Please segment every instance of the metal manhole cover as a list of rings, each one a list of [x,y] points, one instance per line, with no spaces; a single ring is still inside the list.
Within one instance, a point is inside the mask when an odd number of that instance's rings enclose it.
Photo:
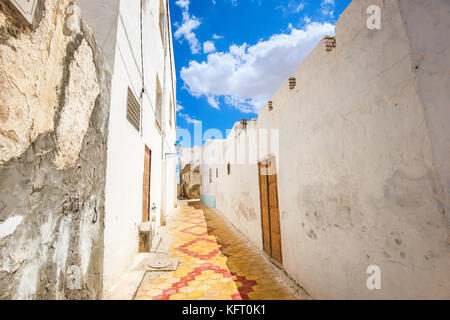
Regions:
[[[160,257],[155,258],[146,265],[151,268],[158,269],[166,268],[172,265],[172,262],[170,258],[164,256],[160,256]]]

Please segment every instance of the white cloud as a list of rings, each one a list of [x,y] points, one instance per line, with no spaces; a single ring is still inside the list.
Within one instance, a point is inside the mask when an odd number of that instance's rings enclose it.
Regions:
[[[283,14],[296,13],[297,13],[303,10],[305,6],[305,3],[302,1],[294,0],[290,0],[287,5],[280,5],[275,8],[283,11]]]
[[[190,0],[178,0],[174,3],[178,6],[183,9],[188,10],[189,4],[190,4]]]
[[[216,109],[219,109],[219,102],[217,98],[216,98],[212,95],[208,95],[207,98],[207,100],[210,105],[211,106]]]
[[[303,4],[305,3],[299,3],[299,4],[293,7],[293,11],[296,13],[297,13],[303,10],[305,5]]]
[[[186,122],[186,123],[190,124],[194,124],[202,122],[198,120],[190,117],[188,114],[183,113],[179,113],[178,115],[183,118]]]
[[[302,29],[291,28],[290,33],[274,35],[267,40],[262,40],[251,46],[245,43],[241,45],[232,45],[227,52],[217,52],[209,54],[204,62],[190,61],[189,67],[183,67],[180,74],[187,88],[192,95],[198,97],[205,96],[212,107],[218,108],[218,98],[223,97],[226,104],[234,107],[244,112],[255,112],[265,104],[275,92],[286,78],[293,74],[294,70],[299,64],[311,51],[324,35],[334,35],[334,25],[327,23],[312,22]]]
[[[200,43],[195,34],[193,30],[199,27],[201,23],[199,19],[189,14],[189,0],[179,0],[175,3],[183,10],[182,15],[182,25],[176,24],[178,27],[174,34],[175,39],[182,41],[183,38],[189,43],[191,52],[195,54],[199,53],[201,47]]]
[[[221,39],[224,37],[216,34],[213,34],[212,38],[218,40],[216,39]]]
[[[184,108],[184,107],[178,104],[177,103],[176,110],[177,112],[183,110]]]
[[[214,43],[215,42],[209,41],[207,41],[203,43],[203,52],[206,54],[213,52],[217,51],[216,50]]]
[[[321,5],[321,11],[323,15],[333,17],[334,15],[334,10],[335,4],[334,0],[322,0]]]

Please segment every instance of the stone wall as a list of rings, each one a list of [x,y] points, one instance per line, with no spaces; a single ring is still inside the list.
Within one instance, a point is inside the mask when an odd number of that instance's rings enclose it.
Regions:
[[[111,75],[101,51],[88,26],[80,19],[79,10],[68,0],[46,0],[44,14],[38,28],[34,31],[16,24],[4,11],[0,9],[0,299],[84,299],[101,298],[102,292],[104,211],[107,130],[109,113]]]

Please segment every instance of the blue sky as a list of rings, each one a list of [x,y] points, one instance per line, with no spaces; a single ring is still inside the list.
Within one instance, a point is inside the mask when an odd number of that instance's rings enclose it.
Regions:
[[[223,137],[236,121],[257,117],[257,112],[276,91],[285,79],[292,75],[295,69],[325,34],[334,35],[334,23],[352,0],[288,0],[284,1],[266,0],[171,0],[170,4],[175,61],[177,77],[177,128],[189,130],[193,141],[183,141],[183,147],[189,147],[193,144],[202,144],[204,137],[197,137],[194,143],[194,127],[202,126],[203,132],[211,128],[219,130]]]

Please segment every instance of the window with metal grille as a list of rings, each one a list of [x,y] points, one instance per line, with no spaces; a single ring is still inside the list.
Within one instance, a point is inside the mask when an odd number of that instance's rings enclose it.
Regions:
[[[212,170],[210,167],[209,172],[209,183],[212,183]]]
[[[227,171],[228,175],[231,175],[231,165],[229,162],[227,165]]]
[[[126,118],[137,131],[140,131],[141,109],[140,105],[138,101],[133,93],[130,88],[128,88],[127,105],[127,107]]]

